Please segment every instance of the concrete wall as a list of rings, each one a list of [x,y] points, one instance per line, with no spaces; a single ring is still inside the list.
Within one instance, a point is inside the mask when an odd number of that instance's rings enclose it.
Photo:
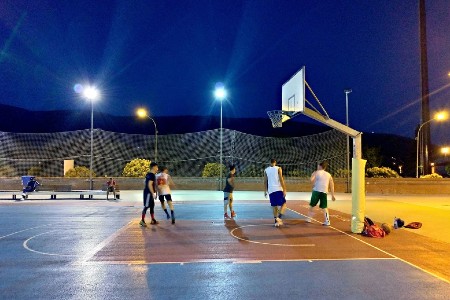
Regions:
[[[450,178],[438,179],[393,178],[388,179],[382,178],[366,178],[366,189],[367,193],[376,194],[415,194],[438,195],[450,195]],[[177,177],[173,178],[177,189],[219,190],[219,181],[214,178],[183,178]],[[71,185],[73,189],[89,189],[89,181],[85,178],[37,178],[42,185]],[[238,178],[236,180],[236,189],[243,190],[263,190],[263,182],[262,178]],[[115,178],[121,190],[136,190],[143,189],[144,182],[144,178]],[[308,192],[312,190],[308,179],[304,178],[297,179],[286,179],[286,182],[288,191]],[[19,177],[13,178],[0,178],[0,190],[22,190],[21,181]],[[336,192],[345,192],[346,185],[345,179],[335,179],[336,188]],[[107,178],[94,178],[94,189],[101,189],[102,185],[106,183]]]

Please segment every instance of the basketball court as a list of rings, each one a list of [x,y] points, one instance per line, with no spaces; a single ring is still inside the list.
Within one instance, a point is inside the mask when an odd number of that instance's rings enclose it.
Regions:
[[[161,223],[144,229],[138,225],[142,208],[142,191],[123,191],[120,201],[90,200],[66,200],[0,201],[0,295],[6,299],[261,299],[447,299],[450,292],[450,252],[449,241],[400,229],[383,239],[364,238],[360,234],[366,206],[366,196],[364,190],[364,162],[361,158],[361,133],[330,119],[324,108],[305,80],[304,66],[283,85],[281,110],[268,112],[274,127],[281,127],[282,123],[302,113],[354,138],[351,209],[339,210],[330,205],[330,227],[323,226],[320,211],[312,223],[305,222],[309,193],[288,193],[288,207],[282,227],[274,227],[272,210],[262,192],[236,192],[234,208],[238,217],[228,220],[223,220],[223,193],[204,191],[173,191],[176,225],[163,218],[164,214],[157,202],[156,217]],[[387,214],[398,210],[395,203],[385,203],[374,211]],[[448,209],[439,207],[435,210],[427,210],[428,215],[448,219]],[[316,101],[320,110],[305,99],[305,84]],[[402,215],[405,219],[412,214],[403,209]],[[412,210],[422,211],[416,205]],[[348,195],[337,195],[339,199]]]
[[[176,225],[163,218],[164,214],[158,205],[155,212],[160,225],[142,228],[138,225],[141,208],[141,191],[125,191],[121,201],[68,200],[64,201],[38,200],[19,202],[1,200],[0,221],[0,292],[4,298],[27,299],[70,298],[121,299],[133,297],[156,299],[264,299],[276,297],[290,297],[314,299],[346,299],[361,298],[384,299],[388,297],[415,299],[446,299],[450,291],[449,244],[405,230],[399,230],[383,239],[370,239],[351,233],[349,214],[330,209],[332,227],[321,226],[322,217],[320,213],[315,214],[317,222],[306,224],[304,215],[307,209],[307,192],[288,198],[288,208],[283,227],[273,227],[271,209],[261,192],[237,192],[235,208],[238,215],[235,219],[223,220],[221,192],[191,191],[174,191]]]

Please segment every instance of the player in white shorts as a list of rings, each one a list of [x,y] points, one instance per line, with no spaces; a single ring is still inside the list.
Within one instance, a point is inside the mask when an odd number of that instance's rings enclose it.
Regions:
[[[161,172],[156,175],[157,188],[162,208],[166,214],[167,219],[172,219],[172,224],[175,224],[175,218],[174,209],[172,201],[171,194],[170,185],[174,185],[170,175],[168,174],[168,170],[166,167],[162,167]],[[170,217],[167,209],[165,205],[165,199],[169,205],[170,211]]]

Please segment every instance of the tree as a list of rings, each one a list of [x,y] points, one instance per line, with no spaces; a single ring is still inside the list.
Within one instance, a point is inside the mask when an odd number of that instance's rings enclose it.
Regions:
[[[204,168],[202,173],[202,177],[219,177],[220,175],[220,164],[218,163],[207,163]],[[225,165],[222,164],[222,175],[226,176],[226,169]]]
[[[65,173],[64,177],[90,177],[90,169],[84,166],[77,166],[69,170]],[[93,171],[92,173],[92,177],[96,177],[96,175]]]
[[[43,171],[41,167],[39,166],[34,166],[32,167],[28,170],[27,175],[42,176],[43,176]]]
[[[151,161],[146,159],[144,159],[136,158],[127,163],[124,168],[122,174],[125,177],[145,177],[147,173],[148,173],[150,169],[150,165]]]
[[[240,177],[260,177],[264,176],[264,169],[261,167],[256,166],[258,165],[249,165],[241,172],[239,174]]]
[[[366,171],[366,176],[370,178],[398,178],[400,177],[398,173],[395,171],[387,167],[371,167],[373,168],[368,168]]]
[[[380,167],[382,163],[383,159],[383,158],[380,153],[380,148],[376,147],[368,147],[364,149],[364,157],[367,161],[366,166],[368,168],[376,167]]]
[[[445,168],[447,175],[450,175],[450,164],[449,164],[445,166]]]
[[[442,176],[436,173],[431,173],[433,174],[421,175],[420,178],[425,179],[438,179],[443,178]]]
[[[8,165],[5,165],[0,167],[0,176],[11,177],[17,176],[17,174],[16,170],[12,167]]]

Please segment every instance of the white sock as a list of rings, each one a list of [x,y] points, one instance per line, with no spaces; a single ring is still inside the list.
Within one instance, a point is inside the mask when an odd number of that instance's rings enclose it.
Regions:
[[[326,207],[324,210],[325,223],[330,223],[328,210]]]

